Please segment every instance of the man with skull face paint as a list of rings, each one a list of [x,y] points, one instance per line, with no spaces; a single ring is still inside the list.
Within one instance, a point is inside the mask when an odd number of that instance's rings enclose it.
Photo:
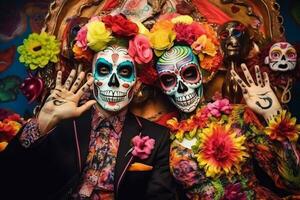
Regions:
[[[172,132],[171,137],[172,141],[170,155],[170,163],[171,171],[177,182],[182,185],[188,199],[280,199],[280,195],[299,194],[300,184],[300,170],[299,157],[300,153],[297,141],[300,132],[299,125],[281,107],[277,98],[272,90],[266,73],[261,74],[259,67],[255,66],[256,82],[252,77],[245,64],[241,65],[246,81],[242,80],[233,68],[230,73],[240,86],[247,105],[232,104],[226,99],[218,99],[211,103],[203,104],[201,71],[199,62],[194,54],[195,50],[186,45],[176,44],[159,56],[156,65],[162,91],[167,95],[172,103],[180,110],[181,118],[171,118],[167,123]],[[266,178],[267,175],[273,180],[276,186],[270,186],[274,191],[260,185],[258,178]],[[257,162],[264,171],[268,175],[262,174],[255,175],[253,161]],[[259,121],[252,110],[261,115],[265,120],[266,125]],[[180,39],[175,38],[175,43]]]
[[[5,170],[14,172],[23,180],[31,179],[31,184],[25,185],[21,188],[19,193],[10,193],[10,182],[6,182],[8,198],[27,197],[31,199],[116,199],[175,199],[172,184],[172,178],[169,168],[169,138],[168,129],[127,112],[128,105],[137,91],[139,84],[135,60],[126,47],[117,44],[108,46],[100,50],[95,50],[92,72],[87,75],[88,80],[83,86],[79,87],[85,76],[84,72],[80,72],[75,80],[76,73],[74,69],[62,86],[62,72],[58,71],[55,88],[47,99],[36,119],[31,119],[25,126],[20,136],[13,141],[2,155],[5,159],[8,166]],[[78,107],[79,99],[92,88],[93,95],[95,100],[89,100]],[[111,18],[118,17],[133,29],[137,27],[134,23],[129,21],[123,16],[118,15]],[[23,170],[14,171],[19,164],[23,166]],[[86,25],[88,26],[96,21],[92,20]],[[134,39],[145,37],[137,35]],[[151,60],[143,57],[139,60]],[[97,23],[101,25],[101,18]],[[134,48],[129,45],[129,49]]]
[[[222,51],[224,55],[224,62],[225,68],[227,72],[225,76],[223,85],[222,86],[222,94],[229,99],[232,103],[240,103],[242,98],[242,93],[238,85],[233,78],[230,73],[230,69],[238,69],[240,65],[247,57],[251,49],[251,43],[249,31],[245,25],[238,21],[229,21],[221,26],[218,31],[218,34],[220,38]]]

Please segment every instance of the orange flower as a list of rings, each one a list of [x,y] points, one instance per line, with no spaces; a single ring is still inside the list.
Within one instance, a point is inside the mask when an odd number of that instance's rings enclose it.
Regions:
[[[151,32],[154,32],[160,30],[164,30],[169,31],[173,29],[174,25],[170,20],[160,20],[156,22],[153,27],[152,26]]]
[[[79,47],[75,44],[73,47],[74,58],[78,60],[84,60],[90,62],[92,62],[93,56],[93,54],[89,49],[83,50],[84,49]]]
[[[268,126],[265,130],[265,133],[270,136],[271,140],[285,141],[287,137],[291,142],[296,142],[298,139],[300,131],[300,125],[295,123],[297,122],[296,118],[291,118],[291,114],[285,110],[283,110],[275,117],[273,119],[269,121]]]
[[[221,64],[223,59],[222,55],[218,52],[219,53],[215,56],[205,56],[201,62],[200,64],[202,66],[200,67],[210,72],[214,72],[217,71]]]

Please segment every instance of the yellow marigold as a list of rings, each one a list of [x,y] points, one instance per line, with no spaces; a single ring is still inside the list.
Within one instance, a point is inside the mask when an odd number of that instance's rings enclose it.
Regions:
[[[172,19],[171,21],[173,24],[180,23],[187,24],[191,24],[193,22],[193,18],[188,15],[181,15],[179,16],[178,16]]]
[[[161,56],[162,55],[164,51],[169,49],[174,45],[174,41],[176,37],[176,33],[174,31],[170,30],[162,29],[160,29],[156,31],[150,33],[150,42],[153,49],[154,47],[154,51],[157,56]]]
[[[270,136],[270,138],[274,140],[283,141],[287,138],[291,141],[296,142],[298,139],[300,132],[300,125],[295,123],[297,121],[295,117],[292,118],[290,113],[285,110],[283,110],[275,117],[269,121],[268,126],[265,130],[265,133]]]
[[[200,135],[199,133],[200,139],[199,150],[198,154],[196,154],[199,167],[204,169],[206,173],[206,176],[214,178],[219,176],[223,174],[229,175],[240,174],[241,168],[242,165],[249,156],[244,145],[246,138],[245,136],[240,136],[232,129],[230,124],[226,125],[226,126],[214,123],[213,123],[207,128],[203,129]]]
[[[87,26],[88,31],[87,32],[87,39],[89,48],[97,52],[103,50],[107,47],[108,43],[114,38],[111,35],[111,31],[110,31],[105,28],[105,24],[103,22],[96,20],[88,23]]]

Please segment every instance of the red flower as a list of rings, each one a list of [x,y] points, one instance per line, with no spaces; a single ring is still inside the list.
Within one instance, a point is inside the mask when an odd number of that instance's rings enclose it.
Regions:
[[[176,31],[176,40],[179,42],[184,42],[190,45],[192,45],[194,41],[196,41],[198,37],[205,33],[205,29],[198,23],[194,22],[191,24],[185,24],[179,23],[175,24],[174,30]]]
[[[155,85],[156,80],[157,82],[158,76],[156,69],[155,71],[153,60],[151,62],[142,66],[138,73],[138,77],[139,77],[142,83],[149,85]]]
[[[120,14],[114,16],[108,15],[102,18],[102,20],[107,28],[111,29],[112,32],[117,36],[123,36],[127,37],[134,36],[138,33],[138,26],[134,23],[130,21],[124,16]]]

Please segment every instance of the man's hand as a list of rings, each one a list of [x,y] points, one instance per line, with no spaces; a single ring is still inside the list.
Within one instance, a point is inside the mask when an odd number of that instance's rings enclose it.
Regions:
[[[231,74],[237,82],[241,88],[243,92],[243,96],[247,104],[252,110],[258,114],[262,115],[267,122],[269,120],[278,113],[278,111],[282,109],[280,104],[275,94],[271,88],[270,85],[268,76],[266,72],[264,72],[262,77],[259,66],[255,65],[256,83],[253,79],[245,64],[242,64],[241,67],[246,78],[246,82],[241,79],[239,75],[234,71],[236,70],[231,70]]]
[[[58,70],[56,81],[56,85],[54,89],[46,100],[38,116],[38,121],[41,134],[45,134],[54,127],[55,127],[58,122],[64,119],[80,116],[84,111],[88,110],[92,106],[97,102],[94,100],[89,100],[84,104],[78,107],[78,103],[83,94],[89,90],[93,82],[93,78],[90,78],[80,89],[79,87],[81,83],[85,76],[85,72],[81,72],[76,79],[74,83],[73,82],[76,73],[73,69],[63,86],[61,82],[62,78],[62,72]]]

